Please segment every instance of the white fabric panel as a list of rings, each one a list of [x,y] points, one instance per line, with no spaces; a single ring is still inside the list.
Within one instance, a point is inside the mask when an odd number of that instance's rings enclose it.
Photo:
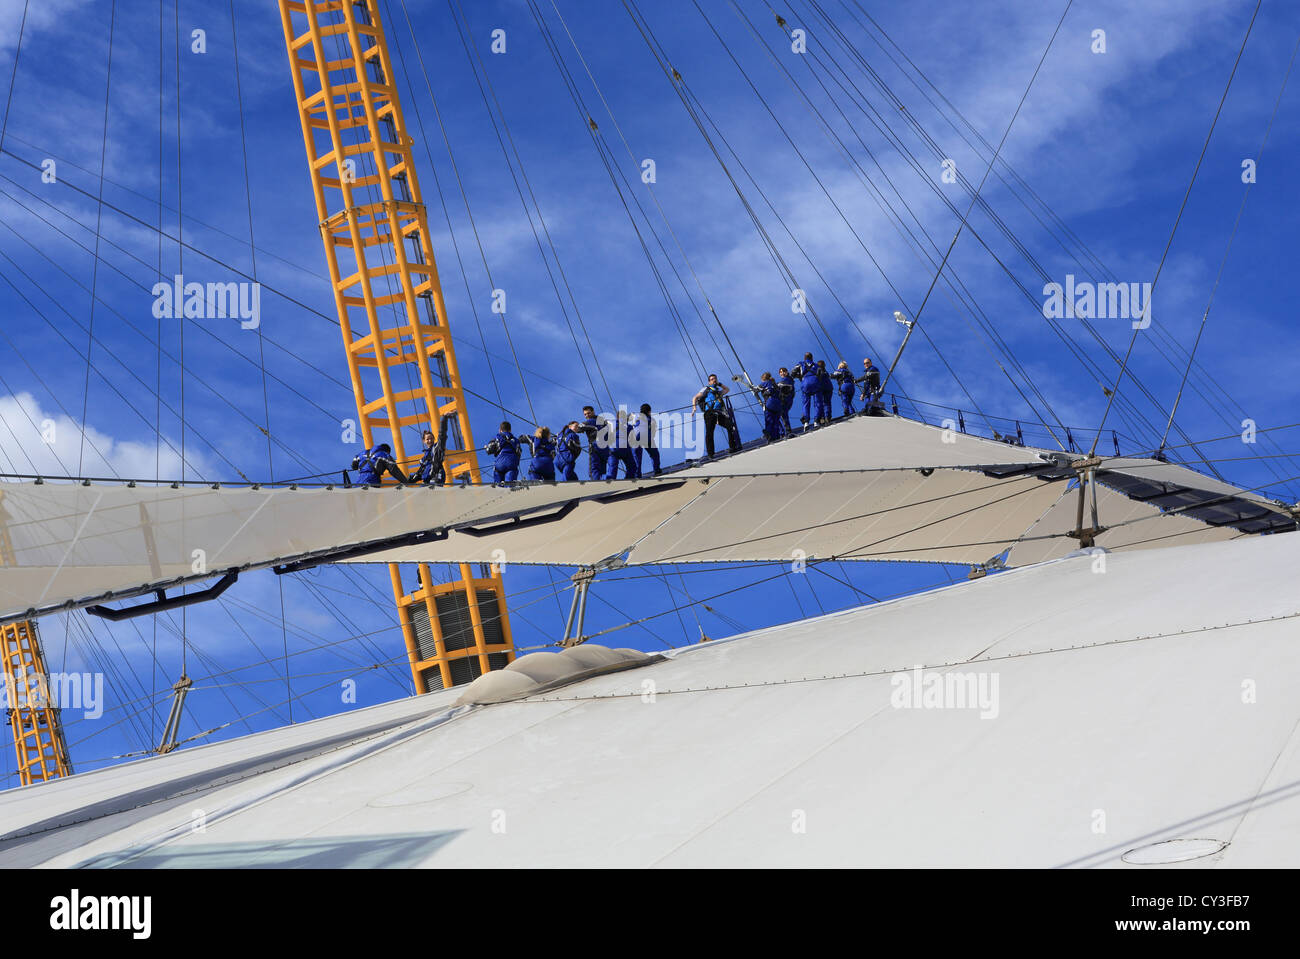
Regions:
[[[1046,482],[1032,477],[1000,480],[964,470],[937,470],[927,478],[918,471],[723,478],[711,484],[706,495],[694,501],[634,550],[628,563],[791,560],[800,549],[806,557],[970,563],[980,563],[996,555],[1026,530],[1061,494],[1064,484]]]
[[[1166,483],[1247,500],[1276,509],[1276,504],[1257,493],[1242,491],[1237,487],[1179,465],[1152,459],[1124,458],[1108,458],[1103,461],[1101,469],[1130,475],[1147,481]]]
[[[1115,526],[1098,536],[1095,545],[1112,550],[1160,548],[1203,542],[1216,542],[1239,538],[1245,535],[1232,528],[1211,526],[1189,517],[1176,514],[1162,514],[1158,507],[1130,499],[1099,484],[1097,497],[1099,522],[1103,526]],[[1025,540],[1013,546],[1007,560],[1007,566],[1023,566],[1058,558],[1078,549],[1078,541],[1062,535],[1075,529],[1077,520],[1077,490],[1060,499],[1025,535]],[[1085,512],[1085,523],[1091,523],[1091,510]],[[1050,535],[1053,539],[1034,539]]]
[[[1043,463],[1036,449],[1010,445],[897,417],[858,416],[730,457],[707,463],[691,471],[706,475],[744,475],[776,473],[849,471],[862,469],[994,465]]]
[[[507,564],[590,565],[623,552],[704,491],[705,485],[697,478],[678,488],[606,503],[588,501],[581,503],[564,519],[516,530],[507,529],[484,536],[473,536],[453,531],[447,540],[383,551],[348,561],[362,563],[418,562],[433,563],[473,562],[501,562],[501,550]],[[632,488],[631,484],[611,483],[609,493]],[[571,495],[577,484],[564,484]]]
[[[1292,785],[1299,776],[1300,660],[1294,653],[1300,537],[1281,535],[1113,555],[1106,575],[1093,575],[1087,556],[1025,569],[667,653],[663,663],[592,679],[519,702],[451,711],[452,690],[406,701],[430,710],[402,716],[384,706],[0,793],[0,821],[14,841],[0,841],[0,867],[121,863],[133,867],[361,866],[496,867],[1126,867],[1125,852],[1167,839],[1209,839],[1231,844],[1188,867],[1292,867],[1300,853]],[[917,705],[908,688],[920,663],[926,680],[968,678],[995,695],[990,705],[946,701]],[[1268,694],[1243,707],[1240,683],[1266,676]],[[1105,834],[1089,829],[1092,809],[1109,814]],[[508,810],[509,834],[503,839],[493,813]],[[191,829],[196,806],[207,813],[205,832]],[[359,742],[339,749],[336,738],[349,727]],[[274,769],[294,749],[309,757]],[[658,694],[651,706],[643,699],[648,679]],[[808,825],[792,832],[792,810]]]
[[[196,562],[212,572],[282,561],[327,549],[369,542],[553,505],[576,497],[608,492],[601,483],[512,489],[483,486],[436,488],[237,489],[101,486],[48,484],[5,484],[0,493],[0,541],[4,546],[0,576],[0,618],[12,618],[31,609],[46,611],[61,605],[196,575]]]

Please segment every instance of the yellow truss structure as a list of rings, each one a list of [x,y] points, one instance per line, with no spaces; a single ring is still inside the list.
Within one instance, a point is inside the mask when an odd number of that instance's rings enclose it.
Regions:
[[[424,426],[437,431],[443,417],[451,417],[444,466],[448,482],[476,480],[475,450],[417,176],[376,0],[280,0],[279,5],[320,225],[364,446],[388,441],[398,462],[408,469],[417,458],[406,453],[404,429],[414,438]],[[500,573],[496,566],[476,578],[470,565],[461,564],[459,581],[434,586],[428,566],[419,566],[420,587],[406,593],[395,563],[390,573],[417,692],[453,686],[511,661],[514,655]],[[463,622],[467,628],[448,631],[447,622]]]

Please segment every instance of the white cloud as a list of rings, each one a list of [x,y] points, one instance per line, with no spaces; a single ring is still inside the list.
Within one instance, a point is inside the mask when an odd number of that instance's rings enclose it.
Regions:
[[[0,396],[0,469],[14,473],[59,476],[115,477],[136,479],[158,477],[173,479],[181,476],[180,456],[163,444],[160,451],[151,443],[118,439],[87,425],[84,434],[76,422],[65,414],[48,411],[28,392],[15,395]],[[205,473],[205,465],[187,451],[190,468],[186,474]]]

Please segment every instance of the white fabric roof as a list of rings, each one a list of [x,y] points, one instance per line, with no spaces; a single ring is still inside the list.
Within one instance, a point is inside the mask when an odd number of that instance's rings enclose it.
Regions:
[[[1109,550],[1159,548],[1205,542],[1216,542],[1239,538],[1245,535],[1230,527],[1213,527],[1184,515],[1163,513],[1157,507],[1130,499],[1099,484],[1097,496],[1099,518],[1106,531],[1096,538],[1096,545]],[[1024,566],[1062,557],[1077,549],[1078,541],[1058,536],[1061,531],[1074,530],[1077,519],[1077,492],[1062,496],[1025,534],[1023,540],[1012,547],[1006,561],[1007,566]],[[1091,522],[1090,513],[1085,513],[1085,525]]]
[[[1013,474],[1037,466],[1062,476],[1053,455],[891,417],[859,417],[658,479],[520,487],[265,489],[7,483],[0,485],[0,543],[10,545],[0,567],[0,622],[127,597],[235,571],[316,559],[359,562],[495,562],[587,565],[628,552],[627,563],[784,561],[800,557],[980,564],[1005,550],[1036,523],[1036,535],[1062,535],[1074,526],[1068,510],[1052,509],[1066,489],[1063,480]],[[1016,554],[1029,561],[1062,554],[1073,542],[1061,539]],[[1112,461],[1108,470],[1148,469],[1141,461]],[[1200,477],[1184,468],[1155,464],[1159,469]],[[1199,488],[1232,490],[1207,479]],[[1123,536],[1111,536],[1114,546],[1130,545]]]
[[[452,708],[457,689],[0,794],[0,866],[110,864],[134,866],[358,865],[480,867],[539,866],[1124,866],[1124,853],[1170,839],[1218,840],[1224,848],[1196,866],[1290,866],[1300,855],[1300,812],[1292,784],[1300,778],[1300,664],[1294,645],[1300,603],[1293,586],[1300,536],[1267,536],[1173,548],[1059,560],[886,603],[670,652],[669,660],[585,681],[516,702]],[[939,708],[916,708],[903,686],[919,663],[930,676],[997,678],[994,717],[950,700]],[[206,815],[204,832],[192,830],[195,809]]]

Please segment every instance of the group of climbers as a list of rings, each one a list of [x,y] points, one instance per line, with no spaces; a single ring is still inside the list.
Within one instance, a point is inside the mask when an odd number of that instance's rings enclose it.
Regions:
[[[643,404],[636,415],[621,409],[612,423],[597,415],[594,406],[583,406],[581,419],[568,422],[557,435],[541,425],[530,435],[514,436],[510,422],[503,422],[484,450],[493,457],[493,482],[498,484],[518,481],[522,445],[528,444],[531,454],[527,478],[546,482],[577,481],[576,464],[586,437],[589,480],[618,479],[620,465],[625,479],[641,478],[644,456],[649,454],[652,476],[661,472],[655,420],[649,404]],[[833,395],[838,387],[844,416],[855,415],[855,394],[864,404],[863,413],[875,412],[881,391],[880,373],[870,358],[864,359],[862,376],[855,376],[843,360],[832,373],[809,352],[794,368],[779,367],[777,377],[765,371],[754,390],[763,405],[764,420],[763,436],[770,442],[796,433],[789,418],[799,389],[803,396],[801,427],[805,430],[831,421]],[[380,485],[385,473],[404,484],[442,485],[446,482],[442,448],[432,430],[424,430],[422,458],[409,477],[404,474],[386,443],[358,453],[351,464],[363,485]],[[730,452],[736,452],[742,447],[728,388],[712,373],[692,402],[703,413],[706,459],[715,456],[714,430],[721,425],[726,431]]]
[[[770,372],[763,372],[757,388],[764,410],[764,436],[770,441],[795,433],[790,420],[797,384],[803,399],[801,426],[805,429],[830,422],[832,418],[832,399],[837,388],[842,404],[842,415],[851,416],[857,412],[854,405],[855,393],[864,404],[862,412],[872,412],[878,402],[882,387],[879,371],[870,358],[863,359],[863,375],[855,376],[845,361],[841,361],[834,372],[828,372],[824,361],[815,360],[812,353],[806,353],[803,360],[792,369],[781,367],[775,379]]]
[[[507,483],[517,481],[521,446],[526,443],[531,449],[529,479],[552,482],[559,481],[577,481],[576,462],[582,450],[582,437],[588,439],[589,479],[617,479],[621,465],[624,478],[635,479],[642,476],[643,457],[648,454],[653,475],[658,475],[661,469],[655,422],[649,404],[642,404],[638,415],[630,416],[622,409],[612,424],[597,415],[593,406],[583,407],[583,419],[568,422],[556,437],[546,426],[539,426],[532,435],[514,436],[509,422],[502,422],[496,435],[484,450],[494,458],[493,483]]]

